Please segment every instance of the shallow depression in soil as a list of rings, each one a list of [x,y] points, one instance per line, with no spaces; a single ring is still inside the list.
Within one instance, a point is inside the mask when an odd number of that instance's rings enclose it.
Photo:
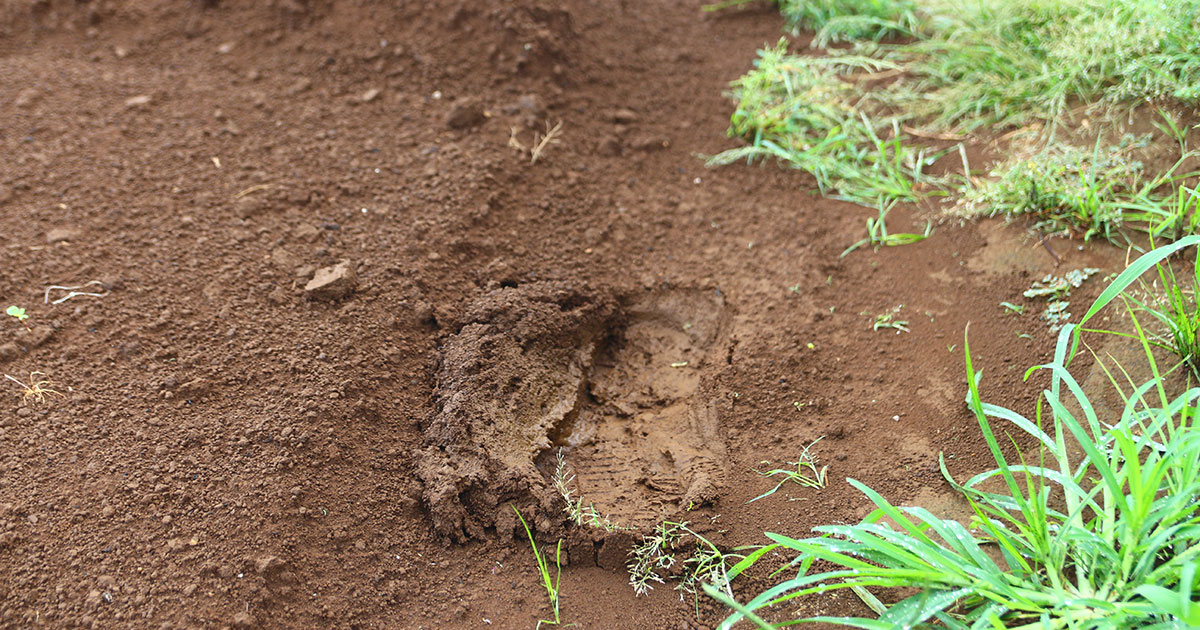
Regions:
[[[716,291],[678,290],[655,293],[641,298],[625,310],[625,324],[611,335],[598,352],[586,391],[576,414],[563,422],[554,436],[556,444],[566,448],[566,459],[575,471],[580,493],[599,510],[627,522],[650,520],[677,508],[711,501],[724,476],[727,459],[724,445],[718,434],[717,412],[700,387],[706,370],[722,357],[726,328],[724,299]]]

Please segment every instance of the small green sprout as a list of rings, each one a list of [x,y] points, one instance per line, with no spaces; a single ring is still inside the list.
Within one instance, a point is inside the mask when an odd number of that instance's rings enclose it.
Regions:
[[[559,540],[556,547],[555,562],[557,573],[552,582],[546,557],[538,548],[531,529],[517,508],[510,503],[510,505],[516,514],[526,532],[533,551],[543,586],[547,592],[554,616],[554,620],[539,620],[536,627],[539,628],[543,625],[561,625],[559,589],[562,564],[562,539]]]
[[[904,332],[910,332],[907,320],[901,320],[897,318],[904,305],[899,305],[889,310],[876,316],[872,327],[875,332],[885,328],[896,330],[897,334]]]
[[[6,314],[16,319],[28,330],[29,326],[26,321],[29,317],[25,309],[14,305],[9,305],[6,310]]]
[[[915,243],[927,239],[932,233],[932,223],[927,223],[923,234],[911,233],[888,234],[885,221],[887,215],[895,204],[894,202],[886,207],[880,206],[878,219],[868,219],[866,223],[868,234],[867,238],[862,239],[854,243],[840,254],[839,258],[843,258],[858,248],[868,245],[872,245],[876,251],[883,246],[897,246]]]
[[[783,479],[772,489],[750,500],[747,504],[769,496],[773,494],[789,481],[808,487],[816,489],[823,489],[827,484],[827,474],[828,466],[817,467],[819,463],[816,456],[811,449],[825,436],[821,436],[805,447],[796,462],[788,462],[796,467],[795,471],[787,469],[776,469],[765,472],[752,469],[756,473],[766,477],[773,477],[777,475],[783,475]],[[794,403],[799,408],[800,403]]]
[[[1006,301],[1002,301],[999,306],[1005,309],[1005,314],[1022,315],[1025,313],[1025,307],[1021,305],[1017,305]]]

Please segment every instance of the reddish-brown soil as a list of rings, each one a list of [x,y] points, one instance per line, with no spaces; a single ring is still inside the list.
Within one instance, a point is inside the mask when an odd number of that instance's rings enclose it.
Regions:
[[[0,381],[0,626],[7,628],[532,628],[549,610],[511,502],[529,518],[545,547],[567,538],[561,605],[564,620],[585,628],[711,628],[723,611],[662,586],[636,599],[622,568],[632,534],[606,536],[567,527],[548,479],[560,446],[584,498],[621,523],[643,527],[679,518],[724,547],[760,543],[764,529],[800,536],[814,525],[858,520],[870,507],[843,479],[856,477],[895,501],[954,510],[936,462],[942,451],[956,474],[986,467],[986,451],[964,406],[963,333],[968,321],[988,400],[1027,411],[1035,386],[1019,382],[1023,369],[1046,358],[1052,339],[1021,292],[1053,267],[1052,257],[1017,226],[944,224],[923,244],[837,256],[863,233],[867,209],[817,197],[807,176],[767,165],[706,170],[700,157],[736,145],[724,136],[731,105],[721,92],[781,30],[780,18],[766,7],[706,16],[695,1],[219,2],[8,0],[0,4],[0,304],[27,307],[30,331],[10,317],[0,324],[0,372],[24,379],[39,371],[61,395],[25,401],[15,383]],[[774,483],[750,471],[794,460],[804,445],[824,436],[816,449],[832,480],[824,491],[790,486],[747,506]],[[1056,240],[1064,269],[1120,264],[1113,253]],[[851,595],[808,600],[780,614],[865,612]],[[341,261],[346,283],[306,295],[313,272]],[[901,304],[912,333],[871,330],[874,316]],[[517,148],[560,121],[561,132],[534,163]],[[45,304],[47,286],[90,283],[91,295]],[[900,209],[888,221],[894,231],[919,227],[919,209]],[[767,583],[762,571],[738,579],[742,596]],[[1031,315],[1005,316],[1000,302],[1028,303]]]

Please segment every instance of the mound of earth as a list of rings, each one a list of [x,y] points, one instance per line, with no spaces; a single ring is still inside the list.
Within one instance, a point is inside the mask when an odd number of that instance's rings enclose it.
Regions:
[[[724,475],[726,456],[715,409],[700,388],[702,373],[714,360],[724,328],[724,303],[718,294],[681,290],[654,292],[628,299],[623,307],[608,292],[558,283],[537,283],[494,290],[470,304],[443,350],[435,397],[438,411],[426,431],[426,443],[418,456],[417,471],[425,486],[424,499],[437,532],[459,541],[481,536],[493,528],[499,535],[520,534],[510,503],[535,516],[539,531],[553,527],[553,515],[562,515],[562,501],[537,463],[555,447],[563,448],[584,499],[625,524],[654,520],[673,509],[704,504],[714,498]]]
[[[459,330],[443,345],[435,395],[436,414],[425,432],[426,443],[417,457],[416,472],[425,485],[423,497],[437,532],[459,541],[482,536],[488,528],[510,529],[517,525],[509,503],[543,515],[554,509],[546,478],[534,465],[535,456],[551,447],[550,433],[577,413],[599,342],[618,312],[616,301],[605,291],[556,283],[537,283],[494,290],[471,303],[455,327]]]

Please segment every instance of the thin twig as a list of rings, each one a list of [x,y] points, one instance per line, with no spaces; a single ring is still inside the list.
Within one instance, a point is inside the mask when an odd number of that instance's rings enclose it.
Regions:
[[[531,164],[536,164],[545,148],[550,144],[554,144],[559,142],[557,137],[561,130],[562,126],[562,121],[560,121],[551,128],[547,122],[547,130],[546,134],[536,141],[534,147],[530,150],[531,158]]]
[[[1054,260],[1054,266],[1057,268],[1061,263],[1061,259],[1059,255],[1054,251],[1047,240],[1044,234],[1040,236],[1040,243],[1052,257]]]
[[[510,128],[510,137],[508,141],[509,146],[523,153],[529,154],[531,158],[530,164],[536,164],[544,151],[550,144],[558,144],[562,126],[562,120],[552,127],[547,120],[545,134],[534,133],[533,147],[527,146],[518,139],[518,131],[516,127]]]
[[[914,127],[903,125],[902,130],[906,133],[921,138],[959,142],[965,140],[967,136],[960,134],[954,134],[930,132],[923,131]]]
[[[269,189],[273,185],[264,183],[252,186],[246,189],[241,191],[234,196],[235,199],[239,199],[247,195],[260,190]]]

